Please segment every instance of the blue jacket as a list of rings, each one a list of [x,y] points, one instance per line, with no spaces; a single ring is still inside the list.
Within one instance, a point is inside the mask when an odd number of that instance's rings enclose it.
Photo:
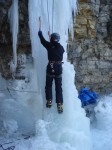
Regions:
[[[89,89],[85,87],[80,90],[78,98],[81,100],[82,104],[82,106],[85,106],[91,104],[95,104],[98,97],[98,95],[94,92],[89,90]]]

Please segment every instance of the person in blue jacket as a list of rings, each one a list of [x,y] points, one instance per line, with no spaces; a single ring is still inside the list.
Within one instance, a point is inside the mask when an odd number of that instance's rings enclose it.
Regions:
[[[80,90],[78,98],[81,100],[82,106],[82,107],[86,106],[90,104],[95,104],[98,97],[98,96],[95,92],[94,93],[92,89],[89,89],[85,87]]]
[[[53,33],[50,35],[49,33],[50,41],[51,42],[46,41],[42,33],[41,28],[41,19],[39,16],[39,30],[38,35],[40,39],[42,45],[46,48],[48,55],[48,60],[49,60],[46,71],[46,84],[45,88],[46,96],[47,104],[46,102],[46,107],[50,108],[52,105],[52,98],[53,100],[52,93],[52,88],[53,78],[55,81],[55,85],[56,97],[56,101],[59,114],[60,113],[64,112],[63,111],[63,107],[62,109],[63,102],[62,87],[62,63],[64,50],[63,46],[59,43],[60,37],[61,36],[57,33]]]

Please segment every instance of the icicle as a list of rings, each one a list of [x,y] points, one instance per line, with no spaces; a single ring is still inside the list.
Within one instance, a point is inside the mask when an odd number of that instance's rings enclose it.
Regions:
[[[17,63],[17,43],[18,29],[18,0],[13,0],[12,6],[11,7],[9,11],[9,15],[10,25],[10,29],[12,33],[13,48],[13,62],[12,60],[13,64],[13,70],[16,69]]]

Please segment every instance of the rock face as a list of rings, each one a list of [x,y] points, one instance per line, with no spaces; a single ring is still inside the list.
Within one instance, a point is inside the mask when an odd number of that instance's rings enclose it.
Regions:
[[[12,52],[11,47],[11,38],[10,29],[8,21],[8,11],[12,3],[12,0],[0,0],[0,71],[3,77],[7,78],[6,79],[8,78],[10,73],[8,63],[10,61],[12,53],[11,50]]]
[[[12,0],[0,0],[0,32],[1,30],[1,29],[5,22],[6,22],[7,16],[8,13],[7,13],[10,6],[11,6]]]
[[[75,72],[76,70],[75,83],[77,88],[79,91],[81,87],[85,86],[89,87],[93,86],[94,90],[101,94],[107,94],[112,92],[112,0],[79,0],[78,9],[78,13],[74,21],[74,41],[69,40],[68,45],[68,57],[70,61],[74,64]]]
[[[9,63],[12,59],[13,57],[12,51],[13,53],[12,46],[12,33],[10,33],[10,27],[8,17],[8,12],[10,7],[12,3],[12,0],[0,0],[0,69],[1,69],[0,71],[2,75],[5,79],[10,79],[11,77],[10,67]],[[31,46],[30,37],[28,21],[29,20],[28,15],[28,0],[18,0],[19,22],[19,29],[18,38],[17,51],[18,59],[20,59],[20,55],[24,54],[29,55],[31,52]],[[19,61],[18,62],[17,69],[16,71],[17,73],[19,69],[20,71],[20,66],[21,68]],[[16,76],[18,78],[22,78],[17,76]]]
[[[19,0],[19,28],[18,43],[19,50],[20,52],[22,47],[22,50],[24,46],[25,47],[24,49],[24,53],[25,51],[26,53],[31,51],[31,46],[30,35],[29,26],[28,21],[29,23],[28,8],[28,0]]]

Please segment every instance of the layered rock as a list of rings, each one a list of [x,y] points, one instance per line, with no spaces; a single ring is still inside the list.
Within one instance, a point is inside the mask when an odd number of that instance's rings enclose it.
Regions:
[[[10,74],[9,64],[8,66],[8,64],[11,58],[12,53],[11,38],[10,27],[8,21],[9,23],[8,18],[8,11],[12,3],[12,0],[0,0],[0,70],[2,74],[2,76],[6,78],[6,79],[9,78]]]
[[[11,77],[10,65],[9,64],[13,58],[12,37],[12,33],[10,32],[10,28],[8,16],[8,12],[12,3],[12,0],[0,0],[0,64],[1,72],[2,76],[6,79],[10,79]],[[18,73],[21,68],[20,59],[21,56],[25,54],[28,55],[31,53],[31,46],[30,35],[28,21],[29,20],[28,15],[28,0],[19,0],[18,2],[19,20],[19,29],[17,45],[17,50],[18,62],[16,71],[15,76],[17,78],[24,79],[25,77],[18,76]]]
[[[68,54],[69,58],[74,65],[75,71],[76,71],[75,82],[77,88],[79,91],[81,87],[86,86],[88,87],[93,86],[95,91],[99,93],[104,94],[111,93],[112,85],[112,0],[79,0],[78,9],[78,13],[75,19],[74,26],[74,41],[69,41],[68,46]]]
[[[30,38],[29,23],[28,25],[29,21],[28,8],[28,0],[19,0],[19,28],[18,43],[19,49],[21,52],[20,48],[21,49],[20,47],[22,47],[22,48],[27,46],[28,47],[23,50],[27,52],[30,51],[31,51],[31,43]]]

